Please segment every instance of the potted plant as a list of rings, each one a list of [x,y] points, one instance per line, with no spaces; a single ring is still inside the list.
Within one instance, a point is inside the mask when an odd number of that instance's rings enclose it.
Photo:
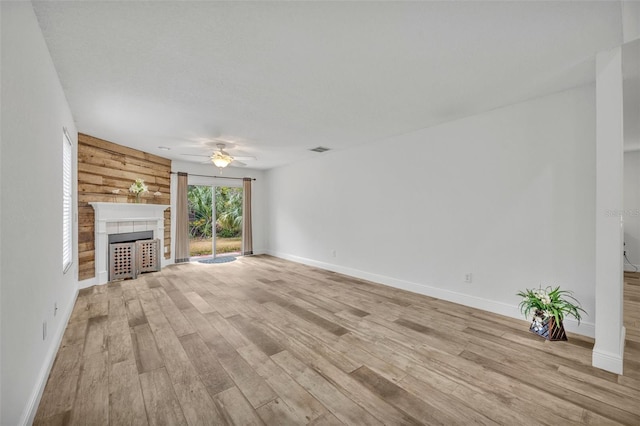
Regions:
[[[555,289],[549,286],[544,289],[527,289],[527,291],[516,293],[523,298],[518,307],[527,318],[533,310],[534,316],[529,330],[548,340],[561,340],[566,341],[567,337],[563,325],[563,319],[567,316],[573,317],[580,323],[581,318],[581,313],[586,313],[582,308],[579,301],[574,298],[571,291],[561,290],[558,285]]]

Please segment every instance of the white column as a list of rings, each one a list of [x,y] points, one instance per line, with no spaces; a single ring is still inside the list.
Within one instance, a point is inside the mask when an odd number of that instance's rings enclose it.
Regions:
[[[108,244],[107,221],[102,217],[102,209],[100,209],[98,205],[93,205],[95,217],[94,233],[95,231],[94,246],[95,277],[92,281],[97,284],[102,284],[108,282],[108,249],[105,253],[105,249]]]
[[[164,255],[164,217],[158,218],[155,233],[155,238],[160,240],[160,262],[161,267],[166,266],[167,261]]]
[[[108,273],[107,269],[108,259],[108,251],[102,250],[98,250],[97,247],[107,247],[108,243],[108,236],[106,226],[106,221],[100,221],[96,223],[95,232],[94,250],[95,256],[95,271],[97,282],[100,284],[108,282]]]
[[[592,359],[593,366],[622,375],[625,331],[623,324],[623,218],[621,213],[623,208],[623,85],[621,47],[609,51],[599,53],[596,58],[596,241],[595,342]]]

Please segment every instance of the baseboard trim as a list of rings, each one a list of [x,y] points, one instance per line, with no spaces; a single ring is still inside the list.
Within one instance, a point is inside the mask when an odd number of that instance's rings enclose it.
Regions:
[[[640,271],[640,265],[625,263],[623,268],[625,272],[633,272]],[[634,268],[635,266],[635,270]]]
[[[408,281],[333,264],[275,251],[267,250],[266,254],[287,260],[327,270],[397,288],[459,304],[522,320],[523,316],[517,306],[484,298],[448,290],[433,286]],[[581,321],[579,326],[577,321],[570,319],[565,319],[564,324],[566,331],[589,337],[595,337],[595,323]]]
[[[64,313],[64,319],[55,336],[55,344],[51,346],[48,352],[43,365],[38,376],[38,380],[23,414],[19,424],[25,426],[33,424],[37,411],[42,396],[50,373],[58,351],[60,347],[64,334],[78,296],[78,289],[75,294]]]
[[[79,290],[91,287],[98,284],[98,281],[96,277],[95,277],[80,281],[79,282],[78,284]]]
[[[622,375],[623,373],[625,338],[626,340],[626,328],[622,326],[620,348],[618,353],[613,353],[599,349],[597,342],[592,352],[592,366],[617,374]]]

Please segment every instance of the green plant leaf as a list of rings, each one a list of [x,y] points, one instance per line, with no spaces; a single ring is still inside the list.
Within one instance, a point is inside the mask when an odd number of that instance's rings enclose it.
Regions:
[[[566,316],[574,317],[580,324],[582,317],[581,313],[587,314],[571,291],[565,290],[561,290],[559,285],[555,288],[549,286],[544,289],[528,289],[519,292],[515,295],[522,297],[522,299],[518,306],[521,311],[527,318],[531,311],[541,311],[546,312],[555,319],[556,324],[562,322]]]

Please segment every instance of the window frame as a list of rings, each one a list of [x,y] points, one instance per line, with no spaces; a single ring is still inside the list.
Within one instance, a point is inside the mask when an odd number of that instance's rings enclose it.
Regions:
[[[62,176],[62,242],[62,252],[63,274],[67,273],[73,264],[73,147],[71,139],[66,129],[63,127]]]

